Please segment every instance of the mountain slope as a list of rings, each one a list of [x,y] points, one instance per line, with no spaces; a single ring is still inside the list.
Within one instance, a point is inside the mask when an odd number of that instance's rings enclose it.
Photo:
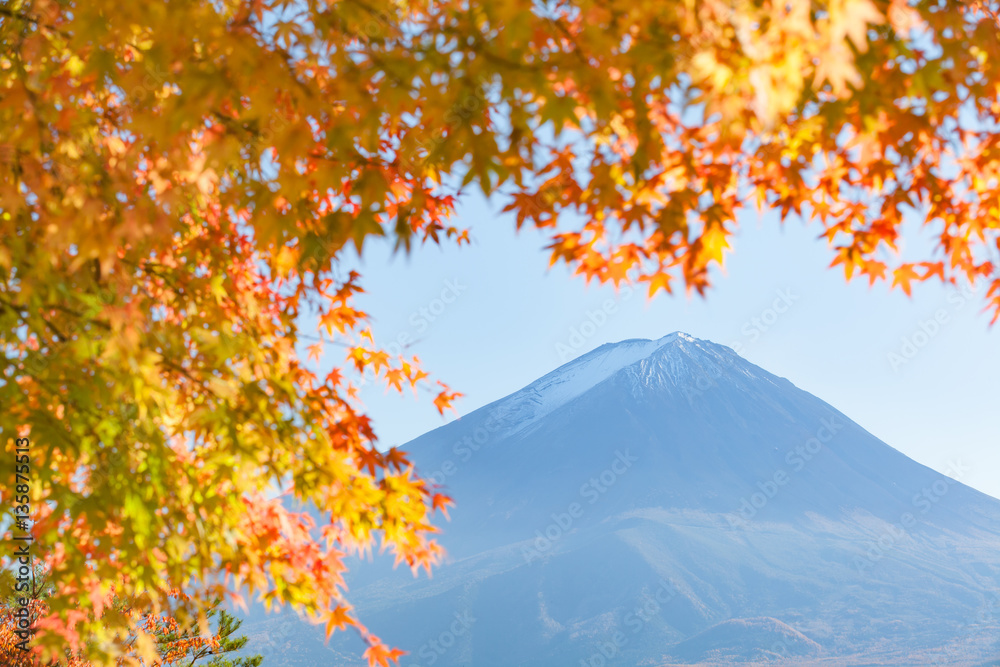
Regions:
[[[826,403],[738,357],[731,349],[676,332],[656,341],[634,340],[600,347],[513,394],[407,444],[422,473],[439,479],[458,503],[441,537],[450,559],[429,579],[391,571],[383,562],[352,567],[352,599],[371,630],[409,652],[402,665],[659,665],[689,663],[749,664],[780,657],[788,664],[930,664],[935,654],[946,664],[973,664],[998,656],[994,620],[978,621],[1000,587],[1000,502],[915,462],[880,441]],[[353,664],[346,656],[361,648],[358,640],[337,636],[313,664]],[[788,640],[776,655],[776,637]]]

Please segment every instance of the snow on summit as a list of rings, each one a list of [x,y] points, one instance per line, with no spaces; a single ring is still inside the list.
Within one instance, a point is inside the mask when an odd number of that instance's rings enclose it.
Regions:
[[[656,340],[634,339],[605,344],[569,362],[502,400],[507,414],[516,415],[521,426],[527,425],[531,420],[538,419],[585,393],[621,370],[640,362],[666,347],[684,341],[696,344],[700,341],[685,333],[675,332]]]
[[[672,385],[696,386],[700,383],[714,383],[717,378],[728,376],[737,383],[750,378],[772,382],[774,377],[741,358],[730,348],[677,331],[655,340],[643,339],[630,339],[614,343],[607,343],[563,365],[523,388],[483,409],[504,415],[508,434],[518,432],[619,374],[627,375],[634,391]]]

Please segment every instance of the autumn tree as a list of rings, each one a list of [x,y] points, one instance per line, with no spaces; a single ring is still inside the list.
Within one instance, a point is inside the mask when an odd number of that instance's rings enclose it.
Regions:
[[[7,0],[0,3],[0,332],[6,359],[0,386],[0,431],[12,451],[15,435],[31,439],[35,549],[45,557],[56,587],[40,641],[55,652],[87,648],[91,660],[112,660],[123,628],[91,620],[113,582],[128,580],[155,608],[186,622],[216,594],[233,601],[244,586],[270,603],[292,603],[332,630],[353,626],[367,642],[372,665],[399,657],[363,626],[345,597],[343,557],[379,542],[412,569],[430,568],[440,556],[431,518],[450,502],[393,449],[383,451],[357,397],[356,373],[372,371],[390,388],[433,387],[436,409],[447,410],[457,393],[428,381],[417,360],[387,355],[354,303],[362,278],[344,267],[348,250],[382,237],[407,252],[424,243],[465,243],[470,233],[450,221],[459,200],[474,189],[505,202],[516,221],[549,231],[552,262],[565,262],[589,280],[645,283],[649,293],[706,290],[744,207],[775,208],[785,219],[815,220],[848,279],[888,280],[909,294],[914,281],[986,281],[987,307],[1000,316],[1000,280],[990,253],[1000,249],[1000,48],[996,2],[925,0],[528,1],[234,0],[150,2]],[[904,219],[923,226],[934,239],[934,253],[910,258],[897,251]],[[268,494],[274,488],[321,510],[321,524]],[[346,357],[332,372],[319,374],[311,358],[342,349]],[[305,313],[317,315],[320,331],[299,330]],[[201,591],[189,601],[169,597],[177,589]]]
[[[235,634],[242,624],[241,620],[220,607],[220,601],[215,600],[205,614],[209,625],[216,625],[214,629],[207,632],[197,624],[183,625],[172,617],[147,613],[137,615],[138,622],[124,643],[127,657],[137,657],[140,652],[138,644],[144,635],[152,638],[156,658],[149,662],[150,667],[195,667],[259,667],[263,661],[263,656],[233,657],[233,653],[240,651],[248,642],[248,637]],[[118,599],[116,605],[123,614],[135,614],[134,602]]]
[[[11,570],[5,569],[0,570],[0,663],[7,667],[46,667],[66,664],[69,667],[83,667],[84,663],[78,654],[66,650],[61,660],[51,659],[44,661],[39,660],[31,641],[32,628],[48,611],[45,600],[52,592],[52,587],[47,581],[44,567],[36,562],[30,565],[30,575],[21,587],[17,587],[18,582]],[[23,627],[22,620],[26,621],[28,628]],[[25,619],[22,615],[22,611],[28,615]]]
[[[156,667],[259,667],[263,661],[263,656],[230,657],[246,645],[249,638],[235,634],[243,622],[220,607],[218,599],[210,604],[206,616],[210,625],[215,625],[215,629],[207,631],[197,626],[183,626],[173,618],[140,612],[142,599],[130,599],[112,592],[103,610],[103,616],[120,615],[134,620],[134,630],[126,635],[121,643],[123,651],[114,664]],[[0,572],[0,623],[0,663],[6,667],[95,667],[84,657],[86,647],[76,651],[65,650],[60,659],[41,659],[32,642],[15,632],[19,628],[17,610],[21,602],[27,600],[31,625],[49,616],[47,601],[54,591],[43,566],[36,564],[33,568],[30,590],[13,593],[15,581],[9,569]],[[141,662],[139,643],[148,640],[152,645],[146,652],[153,657]]]
[[[235,635],[236,631],[242,626],[242,620],[223,609],[219,609],[216,634],[218,641],[218,648],[205,653],[195,653],[182,659],[179,664],[193,665],[199,660],[207,656],[214,656],[205,665],[205,667],[259,667],[263,661],[263,656],[259,655],[247,657],[226,657],[226,654],[237,652],[244,648],[249,640],[245,635]],[[209,615],[213,614],[210,609]]]

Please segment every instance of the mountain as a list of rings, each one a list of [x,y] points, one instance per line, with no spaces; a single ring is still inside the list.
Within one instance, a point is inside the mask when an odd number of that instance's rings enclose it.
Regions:
[[[567,666],[713,664],[863,665],[1000,665],[1000,623],[995,617],[1000,581],[1000,502],[961,484],[962,462],[947,477],[912,460],[876,438],[827,403],[739,357],[732,349],[676,332],[657,340],[630,340],[599,347],[516,392],[406,444],[421,473],[441,481],[457,503],[440,539],[450,557],[429,578],[391,569],[386,558],[352,565],[350,598],[370,630],[410,653],[399,663],[407,667]],[[278,621],[254,616],[246,624],[253,646],[295,645],[295,651],[271,651],[268,665],[362,665],[360,639],[339,633],[324,646],[320,630],[286,618],[279,643],[266,628]]]

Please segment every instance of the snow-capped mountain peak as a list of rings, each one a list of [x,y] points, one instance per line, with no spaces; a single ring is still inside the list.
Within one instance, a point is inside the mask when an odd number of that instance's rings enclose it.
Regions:
[[[393,570],[391,561],[352,568],[350,584],[360,617],[427,667],[680,664],[755,665],[779,661],[784,665],[919,664],[992,665],[1000,651],[1000,623],[986,611],[996,608],[1000,571],[1000,503],[906,457],[818,398],[740,357],[732,349],[677,332],[656,340],[629,340],[599,347],[514,393],[404,445],[421,474],[441,485],[456,504],[440,538],[449,558],[431,579]],[[331,647],[316,628],[315,653],[289,665],[360,664],[363,645],[356,637],[335,638]]]
[[[698,349],[702,349],[701,344],[719,347],[678,331],[655,340],[643,339],[630,339],[615,343],[607,343],[561,366],[517,392],[501,400],[504,413],[516,418],[516,423],[522,428],[580,396],[624,369],[650,358],[662,351],[681,344],[693,344]]]

